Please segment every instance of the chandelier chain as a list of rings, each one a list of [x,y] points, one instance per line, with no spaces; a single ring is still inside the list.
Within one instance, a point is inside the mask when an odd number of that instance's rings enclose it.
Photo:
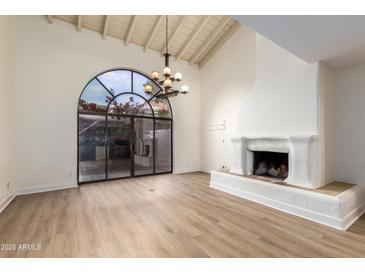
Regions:
[[[165,36],[166,34],[166,53],[168,53],[168,15],[166,15],[166,31],[165,29],[166,33]]]

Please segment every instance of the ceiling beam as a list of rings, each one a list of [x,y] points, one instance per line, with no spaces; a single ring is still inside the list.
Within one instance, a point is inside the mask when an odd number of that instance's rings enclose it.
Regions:
[[[129,43],[133,33],[134,28],[135,28],[137,17],[137,15],[132,15],[129,24],[124,41],[125,46],[128,46]]]
[[[82,28],[82,16],[80,15],[78,15],[77,20],[77,31],[80,32]]]
[[[231,36],[239,29],[240,25],[240,23],[236,21],[235,22],[232,26],[217,43],[213,47],[209,52],[207,52],[199,63],[199,68],[202,68],[217,51],[224,45],[226,41],[228,41]]]
[[[102,38],[105,39],[106,39],[108,32],[109,23],[110,19],[110,15],[106,15],[105,17],[103,29]]]
[[[231,17],[229,16],[225,16],[220,22],[218,25],[208,37],[202,44],[199,48],[193,55],[190,60],[190,64],[194,63],[197,59],[209,46],[213,41],[229,22],[231,19]]]
[[[179,50],[177,54],[176,55],[176,60],[179,60],[183,55],[189,47],[193,41],[204,27],[208,21],[211,17],[212,16],[203,16],[203,17],[198,24],[198,25],[191,34],[187,40]]]
[[[53,21],[52,15],[47,15],[47,20],[50,25],[51,23],[52,25]]]
[[[146,51],[149,47],[154,37],[155,36],[158,29],[164,16],[160,15],[156,20],[155,24],[146,42],[144,46],[144,51]]]
[[[185,15],[183,15],[180,20],[177,24],[171,35],[168,39],[168,47],[170,47],[170,46],[174,40],[177,36],[177,35],[187,19],[187,16]],[[162,55],[164,52],[165,54],[165,42],[164,44],[160,51]]]

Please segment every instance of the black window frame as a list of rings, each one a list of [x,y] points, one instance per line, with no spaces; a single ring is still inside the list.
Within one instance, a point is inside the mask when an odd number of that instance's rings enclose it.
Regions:
[[[135,69],[121,67],[123,68],[114,68],[106,70],[96,75],[87,82],[80,95],[77,106],[77,181],[78,185],[86,184],[90,183],[101,182],[124,179],[126,178],[148,176],[162,174],[168,174],[173,172],[173,113],[171,104],[168,98],[164,98],[167,102],[170,113],[170,117],[160,117],[156,116],[152,107],[150,101],[156,98],[157,95],[163,91],[163,88],[154,80],[145,73]],[[80,115],[103,116],[105,117],[105,148],[107,151],[108,143],[107,129],[108,125],[108,117],[115,116],[131,118],[132,127],[131,130],[134,131],[134,119],[137,118],[153,119],[153,173],[150,174],[134,175],[134,153],[131,151],[131,162],[132,160],[131,176],[125,177],[108,179],[108,154],[105,155],[105,174],[106,179],[100,180],[80,181],[80,148],[79,117]],[[156,140],[155,135],[155,130],[156,120],[169,120],[171,125],[171,134],[170,139],[171,141],[170,170],[165,172],[156,172],[155,168],[156,166],[156,157],[155,144]],[[107,105],[105,112],[99,112],[83,111],[79,109],[79,102],[86,88],[95,78],[111,96],[112,100]],[[130,94],[134,96],[138,96],[144,100],[149,106],[152,112],[151,116],[109,113],[108,111],[111,104],[117,97],[125,94]],[[103,74],[113,71],[121,71],[119,70],[131,72],[131,91],[125,91],[114,94],[106,87],[98,77]],[[145,98],[140,94],[134,92],[133,77],[134,72],[135,73],[142,75],[155,84],[159,89],[149,98]]]

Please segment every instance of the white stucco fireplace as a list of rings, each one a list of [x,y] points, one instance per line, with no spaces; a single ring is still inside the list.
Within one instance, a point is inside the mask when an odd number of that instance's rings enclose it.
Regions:
[[[313,189],[321,186],[321,182],[315,178],[318,173],[317,156],[316,151],[317,153],[318,136],[309,135],[307,136],[268,137],[235,137],[231,138],[232,144],[232,155],[233,157],[230,172],[235,174],[248,176],[253,175],[253,160],[254,151],[263,151],[288,153],[289,159],[289,166],[288,177],[284,180],[288,184]]]

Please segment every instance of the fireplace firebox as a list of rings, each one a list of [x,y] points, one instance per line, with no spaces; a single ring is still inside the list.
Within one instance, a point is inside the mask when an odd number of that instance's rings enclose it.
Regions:
[[[253,151],[253,174],[257,176],[262,176],[275,178],[284,180],[288,177],[289,165],[288,157],[288,153],[284,153],[264,151]]]

